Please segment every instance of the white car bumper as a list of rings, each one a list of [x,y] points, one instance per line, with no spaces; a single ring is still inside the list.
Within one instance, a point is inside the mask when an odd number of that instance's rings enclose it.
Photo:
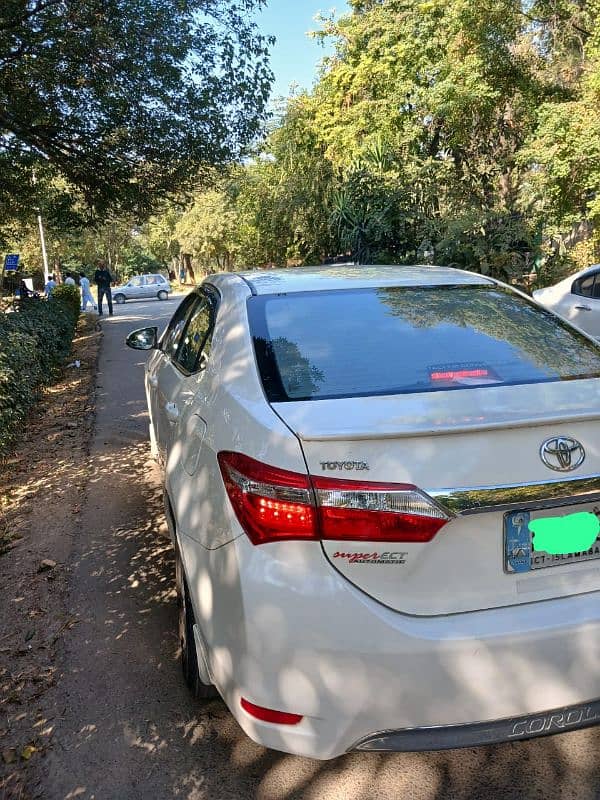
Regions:
[[[272,748],[322,759],[334,757],[354,748],[419,750],[463,746],[526,738],[594,724],[600,719],[600,609],[597,593],[513,607],[438,617],[413,617],[389,610],[351,585],[327,564],[318,545],[292,542],[256,548],[243,536],[207,556],[214,560],[207,572],[194,558],[186,565],[199,621],[207,641],[212,678],[244,731],[255,741]],[[257,721],[239,706],[242,697],[259,706],[303,715],[302,722],[292,727]],[[208,576],[221,575],[221,581],[209,580]]]

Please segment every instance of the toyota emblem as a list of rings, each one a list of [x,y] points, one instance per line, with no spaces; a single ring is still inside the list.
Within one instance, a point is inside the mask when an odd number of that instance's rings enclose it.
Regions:
[[[580,442],[572,438],[566,437],[554,437],[543,442],[540,451],[540,455],[542,460],[546,466],[555,471],[562,472],[567,472],[575,470],[584,462],[586,454],[584,449]]]

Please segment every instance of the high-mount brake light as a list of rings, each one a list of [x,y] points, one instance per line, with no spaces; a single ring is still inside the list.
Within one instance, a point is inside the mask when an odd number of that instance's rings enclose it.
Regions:
[[[488,369],[482,368],[477,369],[458,369],[442,371],[435,371],[430,374],[431,381],[453,381],[458,380],[490,377],[490,373]]]
[[[322,540],[405,542],[429,542],[450,519],[426,494],[411,484],[388,484],[315,477],[273,467],[239,453],[220,452],[218,458],[227,492],[239,522],[252,542],[258,544],[287,540]]]

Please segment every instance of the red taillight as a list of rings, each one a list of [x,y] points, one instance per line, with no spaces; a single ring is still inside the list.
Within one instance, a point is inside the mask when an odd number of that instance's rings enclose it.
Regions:
[[[238,519],[254,545],[283,540],[320,540],[415,542],[429,542],[450,518],[426,495],[413,485],[352,481],[313,477],[269,466],[238,453],[220,452],[218,458],[227,491]]]
[[[303,718],[302,715],[295,714],[287,712],[278,711],[259,706],[249,702],[246,698],[241,698],[240,705],[249,714],[259,720],[284,725],[296,725],[300,723]]]
[[[411,484],[384,484],[372,482],[360,482],[314,477],[312,481],[316,494],[322,538],[332,540],[344,540],[406,542],[429,542],[448,521],[448,517],[424,494]]]
[[[217,456],[228,494],[239,521],[249,537],[254,544],[293,539],[316,539],[315,509],[308,476],[268,466],[239,453],[221,452]]]

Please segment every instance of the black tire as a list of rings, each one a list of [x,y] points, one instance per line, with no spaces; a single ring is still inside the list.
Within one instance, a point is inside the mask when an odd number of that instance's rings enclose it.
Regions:
[[[126,301],[126,296],[120,293],[114,296],[114,300],[116,304],[124,304]]]
[[[157,294],[158,299],[162,301],[168,299],[168,292],[164,290],[160,290]]]
[[[181,662],[184,679],[194,697],[198,699],[210,699],[218,696],[218,692],[213,685],[203,683],[199,674],[197,656],[193,630],[195,619],[187,585],[179,556],[176,556],[176,575],[177,595],[179,608],[178,621],[179,638],[181,651]]]

